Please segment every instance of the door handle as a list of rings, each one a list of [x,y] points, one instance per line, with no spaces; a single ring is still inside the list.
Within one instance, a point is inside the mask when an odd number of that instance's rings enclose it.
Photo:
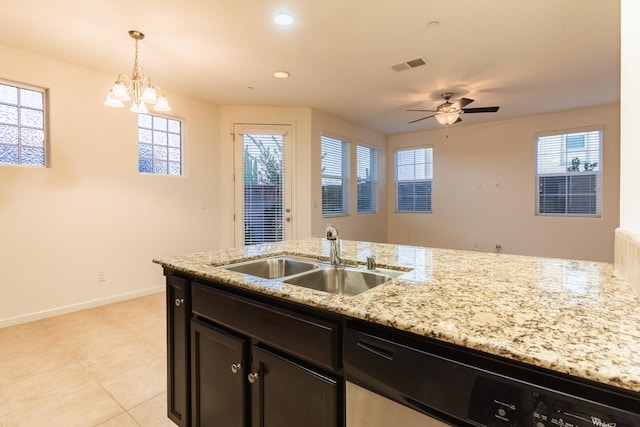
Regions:
[[[248,374],[248,381],[252,384],[256,383],[255,382],[259,377],[259,373],[255,372],[256,373],[252,373]]]

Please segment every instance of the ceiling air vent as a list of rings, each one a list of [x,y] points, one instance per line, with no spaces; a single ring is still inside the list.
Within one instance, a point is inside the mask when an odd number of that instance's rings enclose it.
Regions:
[[[397,72],[406,70],[422,66],[427,64],[427,62],[424,58],[420,57],[415,59],[400,63],[392,66],[391,68]]]

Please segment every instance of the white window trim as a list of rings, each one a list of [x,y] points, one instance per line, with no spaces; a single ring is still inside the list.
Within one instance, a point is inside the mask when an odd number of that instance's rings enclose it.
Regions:
[[[603,155],[605,133],[604,135],[605,125],[593,125],[593,126],[538,132],[535,135],[535,162],[534,166],[535,178],[535,215],[543,217],[563,217],[570,218],[574,217],[595,218],[601,218],[603,207]],[[538,141],[540,137],[561,136],[577,133],[595,132],[594,131],[600,132],[599,149],[598,171],[569,172],[565,173],[538,173],[539,147]],[[596,176],[596,212],[592,214],[588,213],[563,213],[559,212],[551,213],[540,213],[540,177],[547,177],[589,176],[590,175]],[[565,146],[565,153],[577,152],[581,149],[570,149]]]
[[[20,163],[0,162],[0,166],[30,168],[49,168],[50,164],[49,127],[50,129],[49,116],[49,90],[46,88],[15,81],[4,79],[0,79],[0,84],[16,87],[33,91],[41,92],[43,96],[43,103],[42,107],[43,117],[43,164],[30,164]],[[20,150],[22,146],[20,142],[18,142],[18,149]]]
[[[406,214],[433,214],[433,183],[435,170],[434,167],[434,149],[433,145],[420,145],[418,146],[398,147],[394,149],[393,154],[394,191],[394,209],[395,213]],[[432,157],[432,176],[431,178],[416,180],[403,180],[402,182],[408,183],[411,182],[430,182],[431,184],[430,201],[431,209],[427,210],[399,210],[398,203],[398,176],[397,153],[401,151],[407,151],[418,150],[420,149],[431,149]]]
[[[152,121],[154,116],[166,119],[180,122],[180,174],[160,173],[153,171],[153,163],[154,157],[151,158],[152,164],[151,163],[152,172],[140,172],[140,153],[138,150],[138,174],[142,176],[167,177],[177,178],[186,176],[186,142],[185,144],[186,138],[185,136],[186,132],[186,123],[184,118],[172,116],[154,112],[150,112],[146,113],[141,113],[152,117]],[[140,126],[138,121],[136,126],[137,132],[139,132]],[[138,136],[138,148],[140,145],[139,134]],[[155,144],[151,142],[151,144],[152,151]],[[175,148],[171,147],[167,144],[167,148]],[[172,132],[165,131],[167,134]]]
[[[356,211],[358,215],[366,215],[378,213],[378,172],[379,150],[377,147],[372,146],[362,143],[358,143],[356,146]],[[358,147],[368,148],[370,152],[375,153],[374,159],[372,159],[371,168],[373,172],[372,174],[373,178],[360,178],[357,171],[358,165]],[[358,199],[357,190],[357,186],[360,181],[370,182],[373,188],[372,201],[372,210],[360,211],[357,205]]]
[[[322,156],[322,138],[328,138],[342,142],[342,154],[341,158],[343,175],[336,175],[321,173],[321,188],[322,186],[322,179],[326,178],[330,179],[341,180],[342,184],[342,211],[337,213],[324,213],[324,207],[321,201],[321,212],[323,217],[332,217],[349,216],[351,211],[350,202],[350,181],[351,159],[351,143],[348,139],[326,133],[322,133],[320,142],[321,152]]]

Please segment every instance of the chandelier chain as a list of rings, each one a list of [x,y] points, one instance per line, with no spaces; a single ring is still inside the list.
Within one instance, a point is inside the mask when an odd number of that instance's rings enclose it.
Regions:
[[[132,74],[132,76],[134,80],[138,80],[140,77],[140,73],[138,59],[139,52],[138,45],[138,39],[135,39],[135,51],[134,64]]]

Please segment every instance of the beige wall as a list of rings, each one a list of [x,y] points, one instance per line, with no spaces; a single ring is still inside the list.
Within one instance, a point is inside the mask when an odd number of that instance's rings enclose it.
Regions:
[[[340,237],[344,239],[379,242],[385,242],[387,238],[386,221],[386,143],[384,135],[345,121],[320,111],[312,110],[311,185],[312,205],[311,218],[312,226],[311,235],[318,237],[323,237],[326,225],[330,223],[339,230]],[[322,203],[321,190],[321,138],[323,134],[349,142],[351,159],[350,168],[350,215],[341,216],[323,217],[321,207]],[[364,145],[378,149],[378,212],[374,214],[357,214],[356,145]]]
[[[115,77],[0,45],[1,78],[49,88],[50,134],[50,167],[44,168],[0,165],[0,268],[1,272],[0,327],[11,324],[163,289],[162,269],[151,262],[152,258],[219,247],[216,204],[218,197],[215,181],[218,129],[218,110],[215,106],[171,93],[167,94],[175,112],[185,118],[185,177],[140,175],[137,170],[137,116],[126,109],[111,109],[101,105]],[[98,283],[97,270],[107,270],[107,281]]]
[[[447,141],[444,129],[389,136],[388,141],[388,234],[390,242],[470,250],[493,251],[496,243],[502,244],[502,251],[508,253],[605,261],[613,261],[614,231],[619,224],[619,105],[604,106],[470,126],[450,127]],[[604,125],[603,173],[604,199],[601,218],[566,218],[535,215],[535,152],[534,139],[537,132],[575,128],[595,125]],[[432,144],[434,152],[433,214],[401,214],[395,212],[393,189],[393,153],[396,148]]]

